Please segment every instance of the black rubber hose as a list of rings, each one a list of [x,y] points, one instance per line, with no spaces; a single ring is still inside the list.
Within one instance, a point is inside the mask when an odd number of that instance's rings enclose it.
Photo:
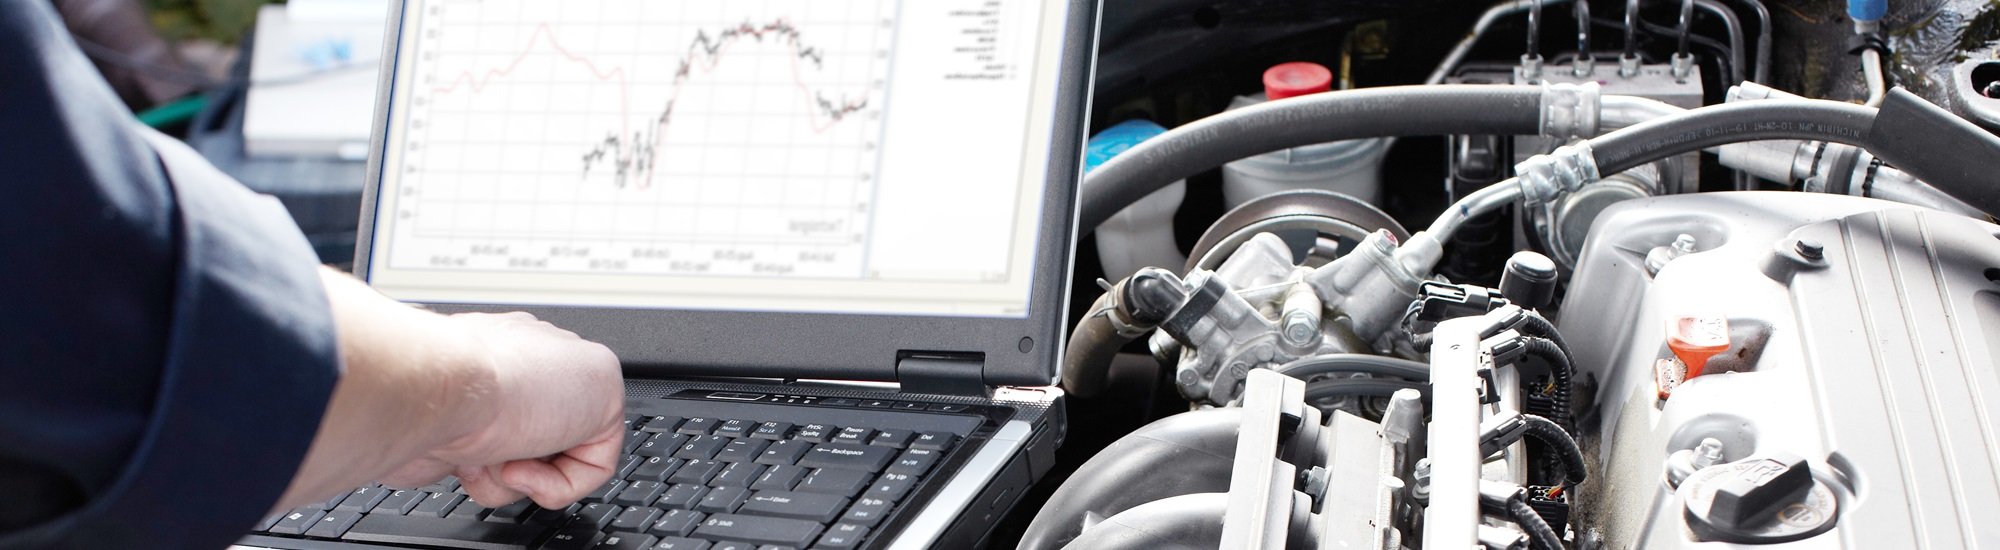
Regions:
[[[1526,426],[1526,436],[1534,438],[1555,449],[1565,466],[1566,479],[1573,484],[1581,484],[1587,477],[1587,473],[1584,456],[1578,444],[1571,435],[1549,418],[1524,413],[1521,417]]]
[[[1100,392],[1105,385],[1110,363],[1122,346],[1134,339],[1123,335],[1113,326],[1108,313],[1089,315],[1082,320],[1070,335],[1065,353],[1062,375],[1062,387],[1068,392],[1079,397],[1091,397]],[[1101,312],[1113,298],[1113,294],[1107,293],[1098,298],[1088,311]]]
[[[1463,85],[1381,87],[1329,92],[1265,103],[1208,117],[1166,132],[1107,161],[1086,175],[1080,190],[1078,236],[1087,235],[1116,212],[1175,181],[1242,158],[1300,146],[1353,139],[1427,135],[1534,135],[1540,133],[1540,86]]]
[[[1017,547],[1023,550],[1054,550],[1070,544],[1081,535],[1090,516],[1111,517],[1147,503],[1187,494],[1228,492],[1242,418],[1241,407],[1199,410],[1165,417],[1123,437],[1089,459],[1068,477],[1035,515]]]
[[[1402,389],[1414,389],[1420,392],[1424,400],[1429,401],[1429,383],[1402,380],[1374,378],[1337,378],[1310,383],[1305,389],[1304,399],[1309,402],[1349,396],[1374,397],[1389,396]]]
[[[1424,363],[1404,359],[1365,354],[1325,354],[1298,359],[1276,367],[1274,371],[1303,380],[1323,374],[1358,373],[1395,377],[1412,381],[1428,381],[1430,366]]]
[[[1509,500],[1507,505],[1509,514],[1516,523],[1528,534],[1533,545],[1538,550],[1564,550],[1560,537],[1555,531],[1534,509],[1521,499]]]
[[[1877,111],[1864,106],[1821,100],[1797,100],[1793,101],[1757,101],[1730,103],[1694,109],[1680,115],[1655,119],[1612,132],[1589,141],[1599,174],[1616,174],[1661,159],[1727,144],[1751,141],[1786,139],[1831,141],[1856,145],[1873,150],[1878,144],[1871,134]]]

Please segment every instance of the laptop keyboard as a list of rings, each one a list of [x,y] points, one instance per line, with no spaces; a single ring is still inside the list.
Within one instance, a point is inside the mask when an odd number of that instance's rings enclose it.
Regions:
[[[526,500],[491,510],[471,501],[454,478],[410,491],[371,486],[266,519],[254,532],[271,536],[461,549],[528,550],[618,549],[699,550],[851,549],[859,547],[940,463],[961,436],[948,432],[741,419],[639,415],[628,415],[623,459],[612,479],[576,504],[560,510],[542,509]]]

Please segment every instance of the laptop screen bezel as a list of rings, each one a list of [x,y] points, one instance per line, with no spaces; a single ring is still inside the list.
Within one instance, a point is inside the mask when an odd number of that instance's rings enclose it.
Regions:
[[[424,304],[441,313],[524,311],[612,348],[631,376],[713,376],[894,381],[898,359],[911,354],[944,354],[982,358],[982,380],[989,385],[1051,385],[1057,378],[1074,248],[1077,186],[1080,181],[1098,25],[1099,0],[1064,0],[1066,15],[1048,162],[1034,253],[1032,282],[1026,317],[985,317],[668,309],[492,304]],[[365,280],[369,275],[379,189],[383,182],[383,160],[403,38],[402,18],[410,0],[391,2],[362,202],[354,272]]]

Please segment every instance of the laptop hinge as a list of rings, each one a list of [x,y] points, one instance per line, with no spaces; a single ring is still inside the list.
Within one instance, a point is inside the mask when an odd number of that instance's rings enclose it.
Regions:
[[[898,381],[904,392],[990,398],[993,390],[983,382],[983,354],[958,354],[927,352],[907,352],[899,354],[896,368]]]

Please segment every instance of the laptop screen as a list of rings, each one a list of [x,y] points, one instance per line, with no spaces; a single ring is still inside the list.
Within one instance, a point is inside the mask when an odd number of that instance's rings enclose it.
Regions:
[[[405,3],[389,98],[366,275],[376,290],[412,302],[1021,318],[1028,315],[1033,279],[1057,113],[1066,3],[993,0],[411,0]]]

